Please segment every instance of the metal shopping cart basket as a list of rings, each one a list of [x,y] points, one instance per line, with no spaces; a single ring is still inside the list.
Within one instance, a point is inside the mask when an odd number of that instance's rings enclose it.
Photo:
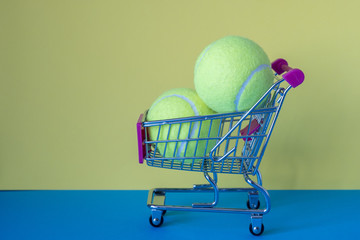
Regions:
[[[151,209],[150,224],[156,228],[163,224],[163,217],[167,210],[172,211],[192,211],[250,214],[250,220],[249,230],[254,235],[260,235],[264,232],[263,215],[268,213],[271,208],[269,192],[262,186],[262,179],[259,169],[260,164],[283,103],[289,90],[296,87],[304,81],[304,75],[301,70],[290,68],[284,59],[279,59],[272,63],[272,67],[275,73],[275,82],[251,109],[245,112],[239,112],[172,119],[157,121],[146,121],[146,112],[140,115],[137,125],[139,160],[140,164],[145,160],[148,166],[178,170],[202,172],[209,184],[195,185],[191,188],[156,188],[149,191],[147,205]],[[168,131],[176,125],[180,129],[182,125],[191,128],[195,123],[199,127],[207,127],[209,132],[208,137],[192,136],[185,139],[161,139],[152,140],[148,137],[149,127],[155,127]],[[176,144],[180,142],[184,143],[185,147],[191,143],[196,146],[201,141],[216,141],[215,145],[208,154],[201,156],[184,154],[180,156],[174,153],[172,157],[163,157],[157,145]],[[194,203],[189,206],[165,205],[166,193],[209,192],[214,194],[213,202],[207,203]],[[219,200],[220,192],[248,192],[247,209],[217,207]],[[219,188],[217,184],[217,173],[232,174],[242,174],[249,188]],[[216,138],[210,135],[211,125],[220,121]],[[259,193],[263,196],[265,208],[260,209]],[[285,89],[285,81],[289,84]],[[256,176],[254,181],[250,176]],[[259,108],[261,103],[263,107]]]

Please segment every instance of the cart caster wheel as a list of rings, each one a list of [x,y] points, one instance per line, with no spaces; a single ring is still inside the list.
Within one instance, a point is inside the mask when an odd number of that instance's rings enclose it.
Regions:
[[[261,228],[259,227],[253,227],[251,223],[249,226],[249,229],[251,233],[252,234],[256,236],[260,236],[264,231],[264,226],[265,225],[261,224]]]
[[[149,220],[149,221],[152,226],[155,227],[160,227],[163,223],[164,219],[162,215],[160,219],[157,218],[153,218],[151,214]]]
[[[259,209],[260,205],[260,201],[258,200],[256,205],[250,205],[250,201],[248,199],[247,204],[248,209]]]

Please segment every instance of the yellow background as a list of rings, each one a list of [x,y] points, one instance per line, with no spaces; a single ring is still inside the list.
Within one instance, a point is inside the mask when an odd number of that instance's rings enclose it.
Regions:
[[[171,88],[182,87],[193,88],[193,68],[198,55],[206,45],[226,35],[240,35],[250,38],[262,46],[272,60],[281,57],[287,59],[290,64],[303,70],[307,76],[304,84],[289,93],[260,167],[263,175],[264,186],[269,189],[360,189],[360,163],[358,142],[359,126],[359,82],[360,33],[358,25],[360,21],[359,1],[312,1],[249,0],[227,1],[145,1],[8,1],[2,0],[0,7],[0,189],[145,189],[164,186],[190,187],[192,183],[203,183],[203,174],[153,168],[137,163],[137,145],[135,124],[140,113],[144,112],[161,93]],[[235,186],[243,181],[241,176],[220,175],[220,185]]]

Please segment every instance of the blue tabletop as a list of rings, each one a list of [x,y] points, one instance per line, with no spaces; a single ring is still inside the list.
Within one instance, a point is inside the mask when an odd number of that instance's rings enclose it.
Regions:
[[[150,210],[146,205],[148,191],[128,190],[98,190],[88,191],[0,191],[0,239],[4,240],[11,239],[183,239],[310,239],[355,239],[358,234],[360,209],[360,190],[325,190],[269,191],[271,198],[272,208],[270,212],[264,216],[265,231],[260,237],[252,236],[249,232],[249,215],[237,214],[198,212],[167,212],[164,218],[164,224],[158,228],[152,227],[149,223]],[[246,196],[238,193],[224,193],[220,199],[220,203],[246,207]],[[195,194],[176,194],[170,202],[187,204],[200,201],[210,196]]]

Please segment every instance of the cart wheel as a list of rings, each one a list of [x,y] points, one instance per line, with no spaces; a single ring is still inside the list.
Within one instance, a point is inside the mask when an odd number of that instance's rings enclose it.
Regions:
[[[160,227],[163,223],[164,219],[162,215],[160,219],[157,218],[153,218],[151,214],[149,220],[149,221],[152,226],[155,227]]]
[[[250,202],[251,201],[247,200],[247,205],[248,209],[259,209],[260,205],[260,201],[258,200],[256,205],[250,206]]]
[[[251,233],[252,234],[256,236],[260,236],[264,231],[264,226],[265,225],[261,224],[261,228],[257,227],[253,227],[251,223],[249,226],[249,229]]]

